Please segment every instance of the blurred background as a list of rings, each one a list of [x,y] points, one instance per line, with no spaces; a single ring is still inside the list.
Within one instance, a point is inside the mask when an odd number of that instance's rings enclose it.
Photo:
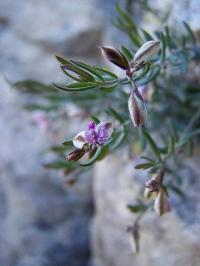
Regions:
[[[150,214],[144,225],[142,239],[142,250],[140,256],[135,256],[130,249],[125,227],[132,221],[133,217],[126,209],[127,202],[131,201],[139,189],[138,183],[133,180],[133,170],[131,166],[113,156],[98,164],[94,170],[75,177],[79,179],[76,185],[72,187],[66,186],[66,177],[62,171],[51,171],[44,168],[41,164],[52,158],[52,154],[45,152],[53,144],[59,144],[84,127],[83,117],[73,105],[66,105],[65,113],[59,114],[62,118],[57,119],[57,114],[53,114],[50,118],[41,113],[35,112],[31,113],[23,109],[24,104],[31,101],[28,96],[13,89],[11,83],[25,79],[33,79],[48,83],[66,80],[60,70],[54,54],[104,65],[98,47],[103,44],[117,46],[129,43],[123,34],[115,29],[112,23],[116,15],[115,6],[118,2],[124,8],[133,12],[134,18],[139,25],[151,31],[162,26],[155,15],[145,9],[147,5],[152,8],[171,25],[178,24],[185,19],[198,36],[200,28],[200,0],[153,0],[149,1],[141,0],[59,0],[0,0],[0,130],[1,134],[0,147],[0,224],[1,228],[0,241],[0,266],[132,266],[162,265],[164,259],[168,265],[199,266],[200,262],[199,217],[200,205],[190,203],[189,208],[195,208],[196,212],[195,221],[188,218],[187,210],[181,214],[173,213],[160,221]]]

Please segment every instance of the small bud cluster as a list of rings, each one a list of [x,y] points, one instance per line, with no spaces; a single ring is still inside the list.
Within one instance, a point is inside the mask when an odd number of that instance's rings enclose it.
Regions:
[[[139,253],[140,247],[140,227],[138,221],[136,221],[132,226],[128,226],[127,231],[129,233],[129,237],[130,245],[134,253]]]
[[[147,61],[158,52],[160,43],[161,42],[152,40],[145,43],[139,48],[135,55],[133,59],[129,62],[126,58],[118,49],[110,47],[105,46],[101,47],[102,52],[103,56],[107,58],[110,62],[127,71],[126,72],[127,77],[131,80],[132,88],[128,102],[128,107],[130,114],[131,119],[133,123],[134,127],[142,127],[145,123],[147,115],[146,106],[142,96],[141,95],[133,80],[133,76],[136,71],[145,66]]]
[[[163,184],[163,179],[165,171],[166,170],[161,170],[158,175],[157,175],[146,182],[146,185],[144,193],[144,197],[147,199],[154,199],[154,209],[157,214],[161,216],[171,210],[169,201],[167,191]]]

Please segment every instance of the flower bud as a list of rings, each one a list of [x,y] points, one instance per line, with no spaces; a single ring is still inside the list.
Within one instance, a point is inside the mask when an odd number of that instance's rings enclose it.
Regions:
[[[88,155],[88,159],[91,159],[95,154],[97,150],[97,146],[96,145],[92,145],[94,146],[89,150]]]
[[[83,157],[83,155],[87,152],[83,149],[76,149],[70,153],[66,156],[66,160],[71,161],[77,161]]]
[[[146,185],[146,189],[147,188],[152,192],[158,192],[160,188],[161,184],[161,182],[158,177],[160,176],[158,175],[157,175],[153,177],[147,181],[145,185]]]
[[[157,191],[153,191],[151,190],[147,187],[145,187],[144,193],[144,197],[146,200],[151,199],[155,199],[158,193]]]
[[[145,102],[143,101],[142,97],[137,89],[132,89],[128,102],[128,106],[132,122],[133,122],[134,127],[139,127],[143,126],[146,120],[147,114]]]
[[[74,177],[70,176],[72,177],[67,178],[64,182],[66,186],[71,187],[73,187],[76,183],[78,179],[76,176],[72,176]]]
[[[133,59],[130,63],[131,67],[136,66],[134,65],[139,65],[143,62],[148,60],[158,52],[160,47],[160,43],[161,42],[152,40],[143,44],[136,53]]]
[[[106,46],[102,46],[101,49],[103,56],[109,60],[111,62],[121,68],[125,70],[129,69],[129,64],[127,59],[126,58],[118,49]]]
[[[135,222],[133,225],[128,227],[127,230],[130,234],[129,236],[129,240],[131,248],[132,249],[134,253],[139,253],[140,247],[140,228],[138,222]]]
[[[154,209],[157,214],[161,216],[166,213],[169,212],[170,212],[171,209],[167,194],[166,189],[163,187],[162,186],[159,190],[159,191],[154,203]]]

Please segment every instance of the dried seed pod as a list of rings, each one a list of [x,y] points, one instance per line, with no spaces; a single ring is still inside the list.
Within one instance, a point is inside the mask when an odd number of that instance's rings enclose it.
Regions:
[[[144,197],[146,200],[151,199],[155,199],[158,193],[157,191],[153,191],[151,190],[147,187],[145,187],[144,193]]]
[[[86,152],[86,150],[82,149],[76,149],[70,153],[66,156],[66,160],[71,161],[77,161],[83,157],[83,156]]]
[[[140,227],[138,222],[136,221],[133,225],[128,227],[127,230],[130,234],[129,235],[129,240],[131,248],[132,249],[134,253],[139,253],[140,247]]]
[[[169,202],[167,193],[165,188],[162,186],[159,190],[159,191],[154,203],[154,209],[157,214],[161,216],[166,213],[171,211],[170,203]]]
[[[152,192],[158,192],[160,188],[161,184],[161,182],[159,178],[158,180],[159,175],[157,175],[153,177],[147,181],[145,185],[146,185],[146,189],[147,188]]]
[[[112,47],[104,46],[102,46],[101,49],[103,56],[109,60],[111,62],[121,68],[125,70],[129,69],[129,65],[128,61],[124,55],[117,49]]]
[[[137,89],[132,89],[128,102],[128,106],[132,122],[133,122],[134,127],[139,127],[143,126],[146,120],[147,116],[147,112],[145,103],[142,98],[142,97]]]
[[[89,150],[88,155],[88,159],[91,159],[95,154],[97,150],[97,146],[95,145]]]
[[[71,187],[72,187],[77,183],[78,179],[78,177],[74,176],[70,176],[72,177],[67,178],[64,182],[66,186]]]
[[[158,52],[160,47],[160,43],[161,42],[152,40],[153,41],[149,41],[143,44],[136,53],[133,59],[132,61],[131,59],[130,66],[133,67],[136,65],[139,65],[145,61],[147,61],[148,60]]]

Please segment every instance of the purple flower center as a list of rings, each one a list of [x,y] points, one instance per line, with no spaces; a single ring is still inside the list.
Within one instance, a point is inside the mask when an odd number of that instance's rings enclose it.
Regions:
[[[106,123],[102,122],[97,125],[93,122],[91,122],[88,124],[88,128],[85,132],[85,139],[87,143],[95,145],[97,144],[100,145],[106,144],[105,143],[111,135],[112,132],[110,131],[111,125],[111,123]]]
[[[90,123],[89,121],[88,127],[89,131],[91,129],[95,129],[96,127],[96,126],[95,122],[91,121]]]

